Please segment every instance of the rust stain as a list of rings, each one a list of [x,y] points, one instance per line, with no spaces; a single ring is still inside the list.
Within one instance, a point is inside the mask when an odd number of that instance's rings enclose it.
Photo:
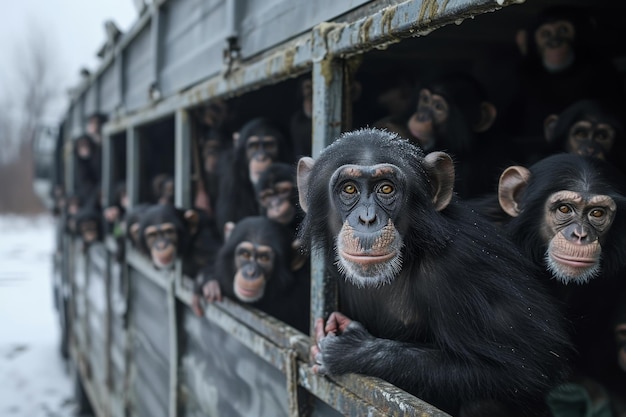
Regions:
[[[396,6],[392,7],[389,7],[384,10],[381,20],[381,31],[384,33],[390,33],[392,29],[392,24],[397,8]]]
[[[369,16],[371,17],[366,18],[364,22],[361,25],[359,29],[358,36],[359,42],[363,44],[367,44],[369,41],[369,32],[371,27],[373,23],[373,16]]]

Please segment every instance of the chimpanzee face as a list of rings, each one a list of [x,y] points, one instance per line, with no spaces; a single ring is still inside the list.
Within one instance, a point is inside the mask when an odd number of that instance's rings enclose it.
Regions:
[[[600,272],[600,261],[602,250],[601,246],[604,241],[613,221],[617,207],[614,201],[610,196],[602,195],[586,195],[571,191],[560,191],[550,196],[546,203],[545,211],[546,215],[544,228],[542,234],[545,241],[549,242],[545,257],[547,266],[556,278],[566,284],[571,281],[584,284]]]
[[[220,145],[219,141],[215,139],[211,139],[206,141],[203,147],[203,151],[204,169],[205,173],[211,174],[216,172],[217,168],[217,164],[219,156],[219,151]]]
[[[552,22],[547,22],[541,25],[535,32],[535,41],[539,52],[542,58],[544,66],[549,72],[559,72],[569,67],[574,62],[574,49],[575,29],[573,23],[567,20],[559,20]]]
[[[378,164],[370,166],[344,165],[336,170],[329,186],[333,196],[334,205],[340,214],[343,225],[336,238],[336,250],[339,269],[354,283],[359,286],[378,285],[392,280],[402,268],[401,251],[403,240],[394,223],[402,205],[405,187],[405,177],[399,168],[391,164]]]
[[[237,246],[235,250],[235,259],[236,273],[234,278],[233,287],[235,295],[242,301],[247,302],[254,302],[259,300],[263,297],[266,285],[273,272],[275,259],[275,255],[271,246],[249,241],[242,241]]]
[[[177,245],[178,235],[176,227],[173,223],[163,223],[161,224],[146,226],[144,233],[145,242],[150,251],[152,259],[156,266],[160,268],[166,268],[172,265],[176,257],[177,251]]]
[[[260,175],[273,162],[277,161],[279,152],[277,139],[275,137],[267,135],[263,136],[259,135],[251,135],[246,142],[246,156],[249,166],[250,179],[253,184],[257,183]]]
[[[294,192],[294,183],[291,181],[281,181],[275,183],[274,186],[260,191],[259,194],[259,200],[261,205],[266,211],[266,216],[269,218],[282,224],[289,224],[293,219],[296,213],[295,207],[292,203],[291,199]]]
[[[98,226],[96,221],[89,220],[85,220],[80,223],[79,230],[81,236],[84,242],[88,244],[98,240],[99,236],[98,230]]]
[[[420,146],[426,151],[433,149],[436,143],[437,134],[445,134],[445,127],[449,114],[449,107],[446,100],[442,95],[434,94],[428,89],[421,89],[419,96],[417,110],[408,122],[408,127],[411,133],[417,140]]]
[[[604,123],[600,123],[589,120],[580,120],[570,128],[566,145],[566,151],[584,156],[590,156],[605,160],[607,155],[611,150],[615,141],[616,131],[611,125]]]
[[[89,159],[91,156],[91,148],[87,140],[83,139],[79,139],[76,143],[76,152],[79,158],[82,159]]]

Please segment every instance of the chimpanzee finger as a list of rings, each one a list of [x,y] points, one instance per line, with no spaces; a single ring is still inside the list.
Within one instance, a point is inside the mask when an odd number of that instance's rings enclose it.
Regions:
[[[352,321],[352,320],[343,314],[339,312],[333,312],[327,321],[326,326],[326,332],[329,333],[331,332],[336,334],[340,334],[344,332],[348,326]]]
[[[191,306],[192,310],[196,316],[201,317],[205,314],[201,305],[201,300],[199,295],[195,294],[193,294],[191,302]]]
[[[219,283],[215,280],[210,280],[202,287],[203,294],[207,302],[221,301],[222,299],[221,289]]]

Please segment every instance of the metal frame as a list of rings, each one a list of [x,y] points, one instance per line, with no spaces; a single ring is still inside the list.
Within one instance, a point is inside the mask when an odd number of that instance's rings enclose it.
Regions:
[[[347,62],[352,56],[373,48],[397,42],[402,38],[425,35],[438,27],[496,9],[517,1],[473,0],[448,0],[440,3],[434,0],[411,0],[391,5],[348,23],[321,23],[311,31],[286,42],[235,68],[226,76],[220,74],[177,94],[157,99],[149,106],[133,114],[124,113],[123,101],[118,106],[119,111],[104,127],[104,179],[105,201],[110,202],[112,166],[111,136],[126,130],[127,152],[126,170],[128,194],[131,208],[139,202],[139,177],[142,168],[139,127],[167,116],[175,116],[175,204],[179,207],[189,207],[191,203],[191,134],[189,108],[219,98],[228,98],[308,72],[312,73],[314,110],[313,119],[313,157],[317,155],[340,134],[348,119],[345,86],[350,79]],[[446,414],[386,382],[373,378],[352,375],[330,378],[313,374],[308,363],[309,337],[258,311],[227,300],[206,308],[205,317],[281,372],[286,376],[290,416],[302,415],[306,400],[298,386],[345,415],[392,416],[416,415],[442,416]],[[181,309],[191,306],[192,293],[183,284],[182,266],[179,260],[173,274],[156,271],[151,264],[127,243],[126,248],[127,261],[123,267],[127,278],[132,267],[163,290],[166,294],[168,323],[170,329],[169,396],[169,417],[180,416],[179,375],[182,349],[180,335],[182,318]],[[159,23],[164,1],[151,3],[150,8],[106,60],[96,77],[109,65],[114,65],[120,76],[120,98],[124,100],[123,64],[123,50],[146,25],[152,22],[151,47],[153,54],[153,85],[158,89],[160,45]],[[324,317],[337,308],[337,291],[335,282],[327,277],[322,255],[312,253],[311,318]],[[96,395],[90,384],[88,372],[79,360],[89,394]],[[114,245],[107,241],[107,263],[112,262]],[[81,104],[79,91],[70,111]],[[73,358],[80,358],[79,346],[73,346]],[[73,184],[72,172],[68,168],[66,182]],[[111,344],[110,324],[108,320],[107,347]],[[107,366],[107,379],[111,376],[111,358]],[[107,289],[107,305],[110,310],[110,289]]]

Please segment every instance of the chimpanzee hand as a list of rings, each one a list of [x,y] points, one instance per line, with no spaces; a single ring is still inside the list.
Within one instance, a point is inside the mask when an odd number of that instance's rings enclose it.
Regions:
[[[312,368],[313,372],[328,375],[338,375],[353,372],[358,372],[358,369],[350,369],[350,365],[360,363],[358,359],[360,348],[364,346],[366,341],[372,341],[376,338],[369,334],[362,324],[349,318],[341,313],[337,312],[332,312],[325,324],[322,318],[317,319],[315,323],[315,342],[310,350],[311,358],[315,363]],[[357,360],[353,361],[353,355]]]
[[[210,280],[203,285],[202,290],[203,295],[207,302],[221,301],[222,297],[220,285],[217,280]]]

